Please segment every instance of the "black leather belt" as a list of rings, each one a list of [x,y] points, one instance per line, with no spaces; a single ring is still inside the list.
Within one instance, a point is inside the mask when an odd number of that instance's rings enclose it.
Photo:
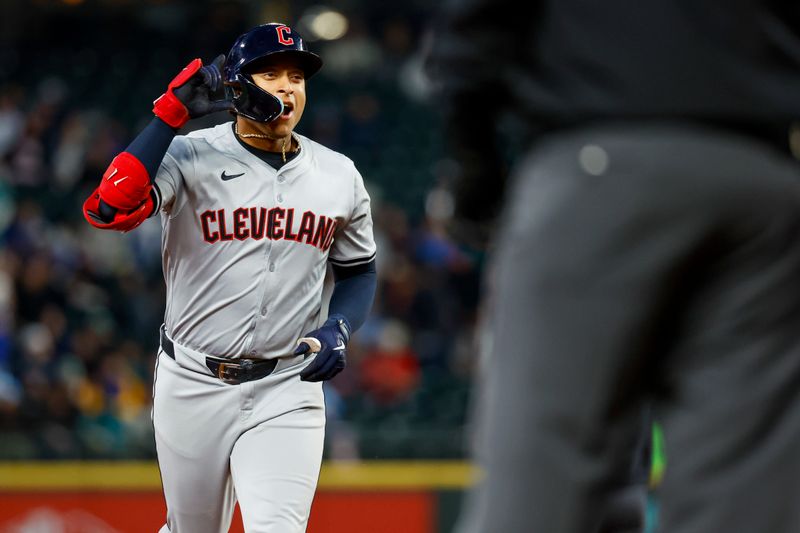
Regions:
[[[238,360],[206,356],[205,361],[206,365],[215,376],[226,384],[237,384],[260,379],[269,375],[274,371],[277,365],[278,359],[261,360],[243,359]],[[175,359],[174,343],[167,337],[163,324],[160,331],[160,343],[163,350],[170,358]]]

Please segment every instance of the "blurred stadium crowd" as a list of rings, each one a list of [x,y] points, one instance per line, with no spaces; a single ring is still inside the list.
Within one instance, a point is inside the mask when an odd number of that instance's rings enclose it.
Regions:
[[[195,56],[208,60],[225,51],[236,36],[259,22],[308,20],[319,8],[299,2],[174,1],[24,2],[12,0],[3,4],[0,61],[0,459],[69,458],[145,458],[154,456],[150,411],[152,374],[165,297],[160,259],[160,224],[155,218],[128,235],[96,231],[83,221],[80,206],[111,160],[149,120],[151,104],[178,70]],[[464,456],[464,420],[475,355],[474,341],[482,255],[449,242],[441,226],[450,206],[434,185],[448,166],[438,158],[440,143],[435,105],[425,99],[425,84],[419,68],[426,8],[414,1],[395,4],[390,14],[380,8],[345,11],[348,31],[339,39],[309,43],[326,61],[322,73],[309,84],[309,103],[298,131],[352,157],[364,176],[373,199],[380,285],[372,316],[350,345],[348,370],[325,385],[329,419],[327,458],[451,458]],[[223,114],[189,124],[195,129],[230,119]]]

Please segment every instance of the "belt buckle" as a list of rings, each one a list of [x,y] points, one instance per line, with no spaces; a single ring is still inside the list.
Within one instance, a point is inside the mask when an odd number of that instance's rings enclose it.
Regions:
[[[253,366],[253,361],[251,360],[243,359],[236,363],[232,363],[220,362],[217,371],[217,377],[226,384],[239,384],[250,380],[250,376]]]
[[[223,382],[227,384],[238,384],[242,381],[237,377],[230,375],[230,371],[235,369],[235,365],[228,363],[220,362],[217,371],[217,377]]]

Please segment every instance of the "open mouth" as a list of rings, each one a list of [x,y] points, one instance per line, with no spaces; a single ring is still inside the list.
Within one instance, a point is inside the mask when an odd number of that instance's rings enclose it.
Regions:
[[[280,116],[281,119],[288,119],[292,117],[293,115],[294,109],[293,104],[288,102],[284,102],[283,104],[284,106],[282,114]]]

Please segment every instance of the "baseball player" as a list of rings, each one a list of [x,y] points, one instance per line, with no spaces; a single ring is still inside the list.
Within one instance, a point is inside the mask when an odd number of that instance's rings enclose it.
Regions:
[[[365,319],[376,291],[375,254],[369,196],[352,160],[294,132],[306,106],[306,83],[322,66],[321,58],[309,51],[299,33],[284,24],[271,23],[256,27],[238,38],[228,54],[206,66],[197,58],[186,66],[153,105],[155,117],[126,150],[114,158],[96,191],[83,204],[88,223],[102,229],[130,231],[155,212],[161,213],[163,268],[168,296],[154,385],[153,419],[158,459],[167,507],[167,522],[160,532],[195,533],[228,531],[235,502],[239,502],[247,532],[305,532],[321,464],[325,422],[322,384],[345,368],[347,340]],[[181,136],[175,134],[189,119],[224,109],[233,111],[236,120]],[[335,283],[327,312],[322,308],[323,282],[330,262]],[[227,98],[215,99],[223,85]]]

